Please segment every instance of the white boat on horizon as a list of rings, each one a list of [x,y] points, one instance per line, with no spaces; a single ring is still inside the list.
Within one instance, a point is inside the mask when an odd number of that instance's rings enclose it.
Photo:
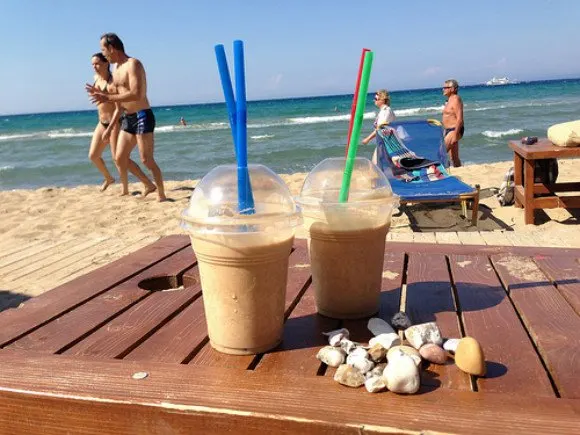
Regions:
[[[494,77],[486,82],[485,81],[485,85],[490,86],[497,86],[501,85],[516,84],[520,82],[513,80],[511,80],[507,77],[503,77],[497,78],[498,77]]]

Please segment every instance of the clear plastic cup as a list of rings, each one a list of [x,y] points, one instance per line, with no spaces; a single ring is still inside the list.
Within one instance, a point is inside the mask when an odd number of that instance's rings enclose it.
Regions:
[[[367,158],[356,158],[350,186],[348,202],[342,203],[338,201],[345,165],[345,158],[330,158],[322,161],[306,177],[298,201],[301,207],[304,225],[309,237],[308,242],[317,309],[320,314],[334,318],[347,319],[368,317],[376,313],[379,309],[386,234],[390,226],[393,208],[398,206],[398,197],[393,194],[390,184],[383,172]]]
[[[281,342],[283,329],[288,263],[294,237],[295,227],[300,224],[299,213],[288,188],[279,176],[263,165],[251,164],[248,168],[255,206],[255,214],[240,214],[238,210],[237,172],[236,165],[220,165],[208,173],[197,185],[191,197],[189,207],[182,212],[182,225],[188,230],[197,259],[200,275],[210,344],[218,351],[230,354],[254,354],[263,352],[275,347]]]

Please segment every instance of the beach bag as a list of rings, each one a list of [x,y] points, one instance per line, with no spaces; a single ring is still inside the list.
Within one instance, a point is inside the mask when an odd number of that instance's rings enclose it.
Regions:
[[[514,177],[514,168],[510,167],[504,176],[504,180],[500,186],[499,190],[497,194],[498,200],[501,206],[505,206],[512,205],[515,200]]]
[[[580,120],[574,121],[556,124],[548,128],[547,133],[548,139],[555,145],[563,147],[573,147],[580,146]]]

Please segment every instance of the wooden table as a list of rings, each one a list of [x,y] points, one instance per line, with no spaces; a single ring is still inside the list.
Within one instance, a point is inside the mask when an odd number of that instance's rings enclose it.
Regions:
[[[558,195],[558,192],[580,192],[580,182],[572,182],[548,184],[535,183],[534,174],[535,160],[551,158],[558,159],[580,157],[580,147],[561,147],[553,145],[548,139],[540,139],[537,143],[530,145],[523,144],[519,141],[510,141],[509,146],[514,152],[514,173],[515,195],[515,207],[524,207],[525,219],[525,224],[535,224],[534,211],[538,209],[555,208],[559,207],[566,208],[580,208],[580,195],[566,196]]]
[[[338,385],[332,378],[333,372],[314,357],[326,340],[320,332],[344,326],[350,330],[352,339],[364,342],[371,337],[364,321],[339,321],[316,314],[305,241],[297,241],[290,262],[284,342],[278,349],[258,356],[231,356],[214,352],[208,344],[202,297],[195,257],[185,236],[171,236],[26,302],[23,306],[0,313],[0,432],[10,434],[52,434],[75,433],[123,434],[258,433],[325,433],[332,434],[449,432],[454,433],[580,433],[580,263],[580,250],[388,243],[385,257],[380,316],[388,320],[402,305],[415,322],[436,321],[445,337],[474,336],[482,345],[487,358],[488,376],[476,379],[459,371],[454,364],[426,366],[419,395],[405,396],[387,392],[375,394]]]

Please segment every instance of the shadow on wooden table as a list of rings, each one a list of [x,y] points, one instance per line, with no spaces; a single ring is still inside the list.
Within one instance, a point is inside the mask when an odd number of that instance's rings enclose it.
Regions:
[[[8,290],[0,290],[0,312],[5,310],[9,308],[13,308],[18,307],[21,303],[26,301],[26,300],[30,299],[30,296],[12,292]]]

